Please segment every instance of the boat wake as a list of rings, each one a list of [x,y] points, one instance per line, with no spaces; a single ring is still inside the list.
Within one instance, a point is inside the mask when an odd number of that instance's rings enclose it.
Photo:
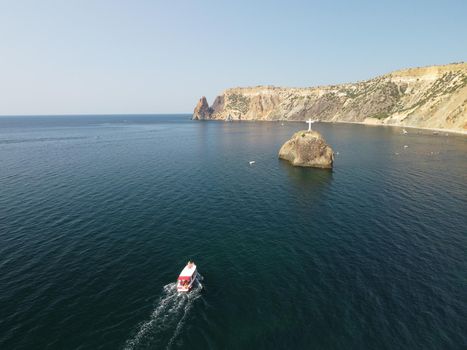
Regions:
[[[176,283],[171,283],[164,286],[162,295],[153,311],[149,320],[145,321],[139,325],[135,334],[132,338],[127,341],[124,347],[125,350],[131,350],[153,348],[163,348],[170,349],[177,339],[183,329],[187,317],[194,304],[195,300],[201,296],[202,285],[201,284],[202,277],[200,276],[193,288],[189,293],[178,293]]]

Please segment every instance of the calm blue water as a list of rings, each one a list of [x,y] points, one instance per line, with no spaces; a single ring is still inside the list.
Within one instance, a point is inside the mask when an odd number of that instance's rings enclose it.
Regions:
[[[279,147],[296,131],[305,128],[306,124],[194,122],[187,116],[72,116],[64,117],[0,117],[0,349],[446,349],[467,349],[467,137],[410,130],[406,136],[397,128],[328,124],[314,125],[338,153],[333,171],[294,168],[276,158]],[[204,277],[202,287],[187,295],[177,295],[172,284],[188,259],[194,259]]]

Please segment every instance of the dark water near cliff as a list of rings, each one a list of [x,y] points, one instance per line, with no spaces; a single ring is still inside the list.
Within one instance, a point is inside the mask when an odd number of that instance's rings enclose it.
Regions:
[[[306,124],[193,122],[185,116],[79,116],[0,118],[0,349],[463,349],[467,348],[467,137],[409,130],[408,136],[393,128],[324,124],[315,125],[338,152],[334,172],[292,168],[275,157],[281,144]],[[173,282],[189,257],[195,260],[204,278],[202,289],[180,297],[173,289]]]

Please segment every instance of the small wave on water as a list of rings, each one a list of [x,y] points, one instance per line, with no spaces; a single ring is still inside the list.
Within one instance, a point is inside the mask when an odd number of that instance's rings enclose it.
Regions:
[[[171,349],[183,329],[186,320],[196,300],[201,296],[202,287],[201,280],[203,279],[200,274],[192,290],[187,293],[178,293],[175,282],[168,284],[163,287],[163,292],[152,313],[150,319],[143,322],[138,326],[134,336],[125,342],[124,350],[129,350],[153,348],[162,348]]]
[[[24,138],[4,139],[0,139],[0,144],[11,144],[22,143],[43,142],[51,142],[62,141],[81,140],[85,139],[88,137],[80,136],[71,136],[67,137],[50,137],[28,138]]]

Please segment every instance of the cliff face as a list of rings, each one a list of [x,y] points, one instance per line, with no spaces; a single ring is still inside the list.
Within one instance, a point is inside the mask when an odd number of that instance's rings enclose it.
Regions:
[[[203,96],[199,101],[193,112],[193,119],[205,119],[205,116],[209,115],[212,113],[212,109],[210,108],[206,99],[207,98]]]
[[[331,122],[362,122],[374,124],[387,124],[418,127],[448,129],[467,131],[467,62],[440,66],[435,66],[397,71],[362,82],[329,86],[306,88],[285,88],[266,86],[227,89],[223,94],[217,97],[210,108],[204,97],[198,104],[193,115],[193,119],[231,120],[281,120],[300,121],[308,118]]]

